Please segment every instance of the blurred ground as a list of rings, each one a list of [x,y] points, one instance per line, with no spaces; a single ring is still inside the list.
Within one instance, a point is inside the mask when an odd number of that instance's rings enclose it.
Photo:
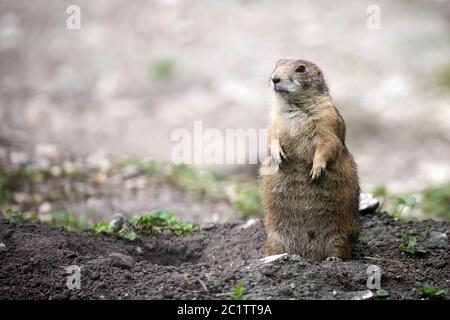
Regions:
[[[450,6],[448,1],[342,1],[332,4],[328,1],[251,1],[235,0],[223,2],[178,0],[140,1],[102,1],[0,0],[0,143],[34,151],[38,145],[55,144],[60,153],[88,156],[103,152],[112,159],[133,156],[170,160],[170,134],[176,128],[193,129],[193,120],[203,120],[205,128],[265,128],[267,121],[270,96],[267,80],[275,61],[283,57],[310,59],[321,66],[328,80],[333,97],[347,122],[348,144],[358,163],[363,187],[368,189],[381,184],[398,191],[421,189],[429,185],[443,184],[450,182],[450,110],[449,106]],[[81,7],[82,30],[72,31],[66,29],[66,7],[74,3]],[[368,30],[366,9],[373,3],[381,8],[381,30]],[[237,171],[253,174],[255,169],[239,166]]]

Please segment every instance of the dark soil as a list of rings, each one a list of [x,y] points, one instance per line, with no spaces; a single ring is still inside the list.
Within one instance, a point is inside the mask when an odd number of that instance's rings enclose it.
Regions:
[[[434,231],[449,234],[450,222],[427,221],[423,222],[397,222],[386,214],[371,214],[363,217],[363,230],[354,252],[353,258],[345,262],[315,262],[307,261],[298,256],[285,256],[271,262],[260,261],[265,237],[262,221],[258,221],[252,225],[229,224],[213,225],[201,231],[178,237],[166,232],[153,235],[142,235],[133,242],[111,236],[97,236],[88,231],[72,232],[39,223],[0,220],[0,278],[0,299],[229,299],[237,282],[244,281],[246,297],[257,299],[353,299],[371,296],[367,287],[368,265],[377,265],[382,269],[381,286],[390,293],[389,299],[420,299],[420,295],[415,289],[427,283],[445,290],[448,296],[450,285],[449,243],[447,239],[437,243],[430,242],[430,233]],[[398,248],[406,235],[416,236],[417,241],[428,251],[423,258],[400,253]],[[71,265],[81,266],[81,288],[69,290],[66,285],[66,272],[64,268]],[[116,255],[109,256],[113,253],[120,253],[127,256]],[[373,299],[378,299],[373,289]]]

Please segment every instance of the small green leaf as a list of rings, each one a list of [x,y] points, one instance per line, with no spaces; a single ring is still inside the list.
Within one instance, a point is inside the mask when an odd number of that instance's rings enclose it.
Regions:
[[[417,204],[416,199],[413,197],[410,197],[406,198],[398,198],[397,201],[398,204],[401,205],[412,208],[413,207]]]
[[[421,287],[417,289],[417,291],[422,297],[432,299],[439,299],[444,297],[446,293],[445,291],[426,283]]]
[[[425,255],[428,252],[421,246],[417,245],[417,242],[416,237],[409,236],[405,237],[404,242],[404,243],[398,247],[400,252],[414,255],[421,256]]]
[[[246,298],[244,294],[245,290],[245,286],[243,282],[241,281],[239,281],[235,286],[231,294],[232,297],[236,300],[243,300]]]
[[[109,225],[109,223],[102,223],[94,225],[93,230],[95,234],[100,234],[104,233],[108,234],[112,233],[111,229]]]
[[[6,211],[6,215],[7,219],[14,221],[23,221],[25,220],[22,214],[23,213],[13,211],[12,209],[8,208]]]
[[[118,234],[121,237],[127,239],[131,241],[133,241],[135,240],[137,236],[135,232],[133,231],[125,230],[123,229],[119,231]]]
[[[380,298],[385,298],[391,295],[389,293],[386,289],[378,289],[376,292],[376,296]]]

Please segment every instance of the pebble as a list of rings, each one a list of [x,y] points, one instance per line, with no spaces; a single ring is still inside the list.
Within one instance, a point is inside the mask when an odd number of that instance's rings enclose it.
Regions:
[[[374,295],[371,290],[366,290],[364,291],[356,292],[356,294],[351,298],[354,300],[364,300],[371,299]]]
[[[61,293],[57,294],[56,294],[52,296],[52,300],[63,300],[67,299],[67,296],[65,294]]]
[[[121,213],[115,213],[109,225],[111,229],[112,232],[116,232],[120,231],[125,224],[127,220],[125,216]]]
[[[292,290],[290,288],[284,287],[279,290],[279,294],[285,296],[292,296]]]
[[[287,257],[287,253],[283,253],[283,254],[268,256],[264,258],[261,258],[260,261],[264,263],[269,263],[285,257]]]
[[[247,229],[254,225],[258,223],[259,220],[257,219],[250,219],[246,221],[247,222],[241,225],[240,226],[241,229]]]
[[[130,269],[132,268],[134,264],[134,260],[131,256],[116,252],[109,254],[109,258],[111,259],[111,264],[114,266],[124,269]]]
[[[447,245],[448,241],[448,237],[446,233],[436,232],[438,231],[432,231],[429,236],[426,242],[427,246],[431,248],[445,248]]]
[[[361,214],[366,214],[375,212],[379,205],[379,201],[373,194],[367,193],[361,193],[359,199],[359,210]]]
[[[41,204],[40,204],[38,208],[39,213],[46,213],[51,211],[52,210],[52,206],[49,202],[45,202]]]

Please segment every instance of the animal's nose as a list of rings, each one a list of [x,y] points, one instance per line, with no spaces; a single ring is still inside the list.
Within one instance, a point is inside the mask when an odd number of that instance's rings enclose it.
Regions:
[[[280,82],[282,80],[278,77],[272,77],[272,79],[271,79],[274,84],[276,84]]]

